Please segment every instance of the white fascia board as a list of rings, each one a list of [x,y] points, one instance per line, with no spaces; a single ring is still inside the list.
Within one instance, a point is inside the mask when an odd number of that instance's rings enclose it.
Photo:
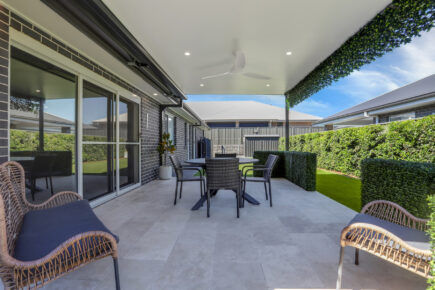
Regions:
[[[317,127],[320,126],[328,125],[337,124],[345,122],[354,121],[354,120],[363,119],[368,117],[367,112],[363,112],[358,114],[340,118],[338,119],[334,119],[323,122],[320,122],[318,123],[312,125]]]
[[[403,110],[416,108],[428,105],[435,104],[435,96],[433,96],[428,98],[417,100],[410,102],[380,109],[371,111],[367,111],[369,116],[373,116],[399,111],[403,111]]]

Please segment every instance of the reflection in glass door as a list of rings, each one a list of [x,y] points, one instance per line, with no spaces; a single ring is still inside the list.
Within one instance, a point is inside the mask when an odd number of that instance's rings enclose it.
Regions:
[[[83,85],[83,124],[82,153],[83,175],[83,195],[84,199],[91,200],[98,198],[115,191],[115,177],[116,170],[115,141],[115,94],[90,83],[84,80]]]
[[[120,188],[135,184],[139,182],[139,109],[139,105],[124,98],[120,97],[119,102],[119,115],[118,119],[119,121],[119,178]]]

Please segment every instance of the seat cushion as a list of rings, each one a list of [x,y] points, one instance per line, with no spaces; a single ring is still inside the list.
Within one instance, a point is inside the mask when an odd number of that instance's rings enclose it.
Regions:
[[[114,236],[117,242],[119,241],[118,237],[109,231],[94,213],[87,200],[80,200],[61,206],[43,210],[30,211],[24,217],[22,227],[16,242],[14,257],[19,260],[24,261],[29,261],[41,258],[48,254],[68,239],[78,234],[90,231],[101,231],[106,232]]]
[[[349,224],[360,223],[366,223],[378,226],[390,232],[398,237],[404,241],[408,244],[416,248],[423,250],[430,250],[429,235],[423,231],[418,230],[406,227],[393,223],[374,217],[370,215],[360,213],[353,218]]]

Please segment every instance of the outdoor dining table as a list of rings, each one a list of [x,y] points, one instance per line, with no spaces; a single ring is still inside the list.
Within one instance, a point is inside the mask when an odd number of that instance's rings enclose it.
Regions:
[[[195,158],[197,159],[192,159],[185,161],[187,163],[196,166],[201,167],[205,170],[206,163],[205,158]],[[204,194],[195,204],[191,209],[192,210],[197,210],[201,207],[202,207],[204,202],[206,202],[207,198],[206,194]],[[258,159],[248,158],[238,158],[239,162],[239,164],[245,164],[256,163],[260,161]],[[244,196],[243,194],[245,200],[250,203],[255,205],[259,205],[261,203],[258,201],[253,197],[247,193],[245,192]],[[212,194],[213,195],[215,195],[217,191]]]

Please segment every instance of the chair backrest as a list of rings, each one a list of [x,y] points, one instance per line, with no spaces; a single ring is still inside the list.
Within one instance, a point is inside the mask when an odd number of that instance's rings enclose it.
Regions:
[[[207,180],[206,178],[207,185],[207,189],[231,189],[238,190],[240,187],[241,177],[239,169],[239,160],[236,158],[215,158],[211,159],[206,159],[206,172]]]
[[[276,155],[270,154],[265,164],[265,167],[268,169],[266,173],[265,171],[265,177],[268,179],[270,179],[272,175],[273,170],[276,164],[279,157]]]
[[[215,153],[215,158],[236,158],[237,156],[237,154],[235,153]]]
[[[47,176],[51,176],[52,172],[52,168],[56,157],[54,154],[50,153],[43,152],[39,152],[35,157],[32,168],[31,173],[32,175],[37,176],[45,177]]]
[[[15,247],[15,243],[20,231],[25,212],[24,206],[21,199],[17,194],[11,182],[10,174],[5,166],[1,164],[0,169],[0,222],[1,220],[0,229],[0,254],[3,258],[6,254],[12,256]],[[6,251],[6,247],[7,245],[7,254]]]
[[[178,180],[183,178],[183,172],[181,164],[177,156],[175,155],[170,155],[169,157],[172,165],[175,171],[176,175],[176,176]]]

